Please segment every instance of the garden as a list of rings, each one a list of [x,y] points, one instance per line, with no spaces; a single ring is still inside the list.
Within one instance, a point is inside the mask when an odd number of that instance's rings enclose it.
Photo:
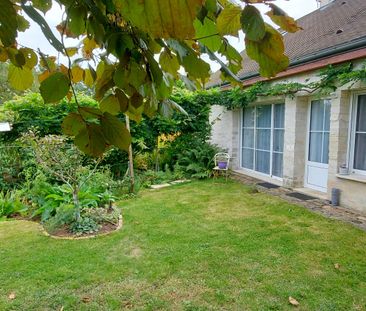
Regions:
[[[84,240],[53,240],[41,234],[37,223],[20,220],[0,222],[0,310],[283,310],[366,310],[366,236],[364,232],[348,224],[326,218],[267,194],[255,192],[252,188],[233,181],[221,179],[209,179],[173,186],[158,190],[144,190],[135,198],[118,200],[118,206],[122,208],[124,219],[123,229],[107,236]],[[300,304],[297,308],[289,303],[290,296]]]
[[[15,218],[39,221],[49,234],[61,236],[86,236],[111,231],[119,226],[121,216],[117,201],[124,198],[132,198],[138,195],[140,190],[158,184],[195,178],[207,178],[212,174],[213,158],[218,149],[207,142],[210,132],[210,126],[208,118],[209,110],[205,92],[193,93],[178,87],[172,96],[182,111],[167,111],[165,115],[158,115],[151,119],[147,118],[140,122],[131,121],[133,165],[129,166],[128,153],[113,147],[101,157],[97,158],[88,156],[78,149],[70,139],[63,134],[65,127],[64,117],[76,110],[76,103],[66,99],[56,104],[46,105],[38,93],[30,93],[16,98],[5,103],[1,108],[1,119],[11,121],[12,131],[1,133],[0,158],[0,219]],[[81,92],[77,99],[85,111],[93,111],[98,104],[89,96]],[[134,175],[130,172],[132,166]]]
[[[215,154],[225,151],[209,143],[211,128],[209,118],[211,105],[221,105],[228,109],[241,109],[261,96],[290,96],[298,92],[330,94],[338,86],[365,80],[366,66],[355,70],[351,64],[326,68],[319,72],[319,80],[300,83],[256,83],[244,89],[239,76],[243,58],[229,39],[244,34],[247,55],[259,64],[259,72],[262,77],[272,78],[290,66],[281,31],[293,33],[303,28],[270,0],[221,1],[213,0],[170,0],[167,6],[156,1],[64,0],[2,0],[0,14],[0,121],[0,135],[0,310],[278,310],[366,310],[366,237],[364,232],[348,224],[324,218],[297,206],[227,178],[212,178]],[[212,76],[212,61],[219,65],[221,80],[232,84],[233,88],[226,91],[206,88]],[[33,36],[27,44],[21,34],[38,26],[40,36]],[[49,44],[52,51],[32,44],[41,42]],[[259,6],[266,6],[268,10],[265,20]],[[49,24],[59,14],[59,25]],[[267,24],[267,16],[277,27]],[[161,190],[156,185],[170,185]]]

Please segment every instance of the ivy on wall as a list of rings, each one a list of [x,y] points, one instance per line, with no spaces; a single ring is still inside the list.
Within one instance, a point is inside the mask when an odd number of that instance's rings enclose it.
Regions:
[[[303,83],[295,82],[286,82],[273,84],[269,82],[258,82],[248,87],[236,87],[226,91],[221,91],[217,89],[214,89],[206,91],[206,99],[210,104],[223,106],[230,110],[246,107],[249,104],[255,101],[260,97],[273,96],[293,96],[299,92],[304,92],[310,94],[308,95],[314,94],[321,96],[327,95],[334,91],[338,88],[351,82],[351,86],[358,81],[366,81],[366,63],[359,69],[353,69],[352,63],[348,63],[340,66],[329,66],[320,71],[318,80],[311,82],[308,80]]]

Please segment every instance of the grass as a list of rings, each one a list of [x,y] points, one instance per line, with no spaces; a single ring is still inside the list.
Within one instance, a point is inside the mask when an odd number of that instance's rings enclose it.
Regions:
[[[65,241],[53,240],[41,235],[36,224],[22,221],[12,221],[0,223],[0,310],[222,310],[291,310],[295,308],[287,302],[290,295],[300,302],[299,310],[366,310],[366,233],[347,224],[323,218],[304,209],[265,194],[251,193],[250,188],[231,181],[210,180],[175,186],[157,191],[146,191],[139,198],[122,202],[125,223],[123,230],[106,237],[79,241]],[[16,293],[15,300],[9,300],[8,295],[12,292]],[[334,263],[340,264],[340,269],[335,269]]]

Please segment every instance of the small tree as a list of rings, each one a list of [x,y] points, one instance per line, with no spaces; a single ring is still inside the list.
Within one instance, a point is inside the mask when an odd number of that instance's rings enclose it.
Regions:
[[[68,186],[72,194],[76,220],[80,220],[80,214],[81,208],[79,198],[79,192],[81,188],[92,176],[99,164],[100,160],[91,160],[93,169],[89,171],[85,165],[83,165],[85,161],[85,157],[80,150],[75,147],[75,145],[68,143],[63,136],[50,135],[43,137],[39,137],[32,131],[22,136],[22,141],[31,148],[34,153],[37,163],[43,172]]]

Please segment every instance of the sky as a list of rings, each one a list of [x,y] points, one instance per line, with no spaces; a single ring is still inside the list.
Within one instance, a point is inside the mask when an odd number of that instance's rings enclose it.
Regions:
[[[43,53],[57,56],[57,52],[48,42],[44,37],[38,25],[32,22],[30,28],[25,32],[19,34],[19,42],[23,45],[37,50],[39,48]],[[317,9],[317,0],[277,0],[273,2],[284,10],[289,15],[297,19]],[[59,24],[62,19],[62,11],[60,7],[57,3],[54,3],[53,7],[46,15],[46,19],[56,36],[59,37],[59,35],[55,28]],[[244,36],[241,32],[239,39],[234,37],[229,37],[229,41],[240,53],[244,48]],[[66,41],[66,46],[75,46],[78,44],[78,40],[68,39]],[[212,71],[218,70],[220,66],[216,63],[210,62]],[[265,5],[258,5],[257,7],[264,13],[269,10]],[[269,22],[268,18],[264,16],[268,19],[265,21]]]

